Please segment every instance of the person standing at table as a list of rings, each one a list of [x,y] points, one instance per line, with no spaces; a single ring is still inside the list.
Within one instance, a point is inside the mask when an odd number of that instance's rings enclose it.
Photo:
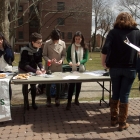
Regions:
[[[64,60],[66,56],[66,47],[65,42],[60,39],[61,35],[61,34],[60,30],[56,29],[54,29],[53,31],[52,29],[51,36],[50,34],[51,39],[47,40],[44,46],[43,51],[43,57],[45,61],[46,69],[47,71],[48,69],[48,60],[50,64],[50,68],[51,72],[62,72],[62,65]],[[47,106],[50,107],[51,107],[51,99],[50,90],[51,84],[47,84],[46,87],[47,102]],[[59,97],[60,95],[60,84],[56,84],[56,90],[55,105],[58,106],[60,105]]]
[[[128,114],[128,100],[131,88],[134,80],[136,76],[136,69],[137,51],[126,44],[124,42],[127,38],[131,41],[130,42],[137,46],[140,46],[140,32],[138,28],[136,27],[137,25],[136,21],[133,18],[130,14],[126,12],[123,12],[118,15],[114,24],[114,28],[109,32],[102,50],[102,65],[103,65],[105,69],[109,68],[110,75],[112,83],[112,98],[110,103],[111,121],[111,126],[115,126],[119,124],[118,130],[121,131],[128,128],[130,124],[126,123],[126,122]]]
[[[77,31],[74,36],[72,42],[72,44],[68,47],[67,54],[67,60],[69,64],[72,68],[72,71],[77,71],[84,72],[85,70],[85,66],[83,65],[87,62],[88,58],[88,49],[84,42],[84,38],[81,32],[79,31]],[[76,87],[75,104],[79,106],[79,102],[78,100],[81,89],[81,84],[83,83],[71,83],[69,84],[68,93],[68,102],[66,108],[66,110],[70,110],[71,106],[72,96],[74,92],[75,87]]]
[[[19,67],[19,72],[22,73],[32,72],[38,75],[41,74],[45,74],[46,72],[43,67],[42,60],[42,47],[41,49],[42,41],[42,36],[39,34],[35,32],[31,34],[30,41],[28,45],[22,48],[21,47],[20,58],[18,69]],[[35,102],[36,92],[36,85],[34,84],[30,84],[31,88],[32,105],[33,109],[36,110],[38,108]],[[22,91],[24,96],[28,93],[28,85],[24,84],[22,87]],[[26,106],[28,110],[29,108],[29,103],[27,100]],[[27,98],[28,100],[28,95]]]
[[[14,60],[14,53],[11,46],[4,36],[3,33],[0,32],[0,73],[8,73],[6,72],[11,73],[12,71],[12,63]],[[12,93],[11,86],[9,83],[9,94],[11,100]]]

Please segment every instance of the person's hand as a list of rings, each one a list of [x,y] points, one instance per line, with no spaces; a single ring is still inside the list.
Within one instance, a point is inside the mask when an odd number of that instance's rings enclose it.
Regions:
[[[56,63],[58,64],[62,64],[63,61],[61,60]]]
[[[71,61],[69,64],[69,66],[72,66],[73,65]]]
[[[106,63],[104,63],[103,66],[105,70],[109,69],[106,65]]]
[[[42,74],[42,71],[41,70],[37,70],[36,73],[38,75]]]
[[[79,62],[75,64],[77,65],[75,66],[79,66],[80,64],[80,62]]]
[[[52,63],[56,63],[57,61],[54,57],[51,61]]]
[[[42,75],[43,74],[47,73],[45,72],[47,71],[43,68],[41,68]]]

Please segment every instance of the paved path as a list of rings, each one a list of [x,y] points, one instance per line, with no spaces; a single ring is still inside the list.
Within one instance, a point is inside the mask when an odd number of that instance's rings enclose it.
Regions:
[[[11,108],[12,116],[13,120],[6,122],[3,124],[0,123],[0,139],[3,140],[57,140],[55,139],[62,140],[133,140],[140,139],[140,126],[139,122],[140,112],[140,99],[131,99],[130,102],[129,108],[128,123],[130,123],[130,127],[128,129],[121,132],[117,131],[117,127],[110,127],[110,121],[109,108],[103,103],[100,107],[98,102],[84,102],[77,106],[73,104],[72,105],[71,111],[65,111],[65,104],[63,104],[59,107],[52,106],[51,108],[48,108],[44,105],[39,106],[38,110],[34,111],[30,106],[30,111],[27,111],[26,118],[26,124],[23,124],[23,110],[20,106]]]
[[[57,140],[55,139],[62,140],[133,140],[140,139],[140,99],[131,99],[130,102],[129,108],[128,123],[130,123],[130,127],[128,129],[121,132],[117,131],[117,127],[110,127],[110,111],[108,106],[104,102],[100,107],[99,100],[101,96],[101,87],[95,82],[93,83],[83,83],[82,88],[80,95],[80,106],[73,105],[72,103],[72,107],[70,111],[65,110],[66,105],[66,101],[61,100],[61,104],[60,107],[55,107],[53,104],[51,108],[46,108],[46,98],[45,93],[37,97],[37,102],[39,106],[38,110],[34,111],[30,105],[30,111],[27,111],[26,116],[26,122],[27,123],[23,124],[23,97],[21,91],[21,85],[12,85],[13,94],[11,111],[12,117],[12,121],[8,121],[3,124],[0,123],[0,139],[3,140]],[[106,83],[106,87],[108,87],[109,83]],[[95,102],[94,98],[99,98]],[[89,99],[94,101],[90,102],[88,101]],[[104,93],[108,96],[108,92]],[[19,106],[15,106],[16,103]]]

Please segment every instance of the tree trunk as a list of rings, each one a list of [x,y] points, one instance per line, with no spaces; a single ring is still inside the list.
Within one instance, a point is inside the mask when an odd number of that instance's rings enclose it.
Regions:
[[[0,0],[0,32],[2,32],[7,40],[9,41],[9,25],[10,25],[8,17],[8,8],[9,0]]]

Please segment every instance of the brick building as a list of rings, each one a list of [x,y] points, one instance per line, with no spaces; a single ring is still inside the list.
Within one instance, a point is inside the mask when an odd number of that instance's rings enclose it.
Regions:
[[[51,32],[55,27],[59,29],[62,33],[61,39],[65,41],[67,46],[71,43],[72,39],[73,36],[76,31],[81,31],[83,34],[85,38],[85,42],[87,43],[90,41],[91,37],[91,33],[92,15],[92,0],[54,0],[46,1],[48,0],[43,0],[40,2],[35,6],[31,6],[26,13],[24,17],[23,15],[18,21],[17,24],[22,26],[16,29],[15,34],[15,44],[14,51],[19,52],[21,47],[25,45],[29,41],[29,37],[32,32],[39,32],[42,34],[44,43],[47,39],[48,39]],[[32,4],[29,0],[22,0],[22,2],[20,6],[19,5],[18,15],[21,16],[26,9]],[[31,19],[29,23],[24,24],[27,20],[28,22],[29,16],[32,20]]]

